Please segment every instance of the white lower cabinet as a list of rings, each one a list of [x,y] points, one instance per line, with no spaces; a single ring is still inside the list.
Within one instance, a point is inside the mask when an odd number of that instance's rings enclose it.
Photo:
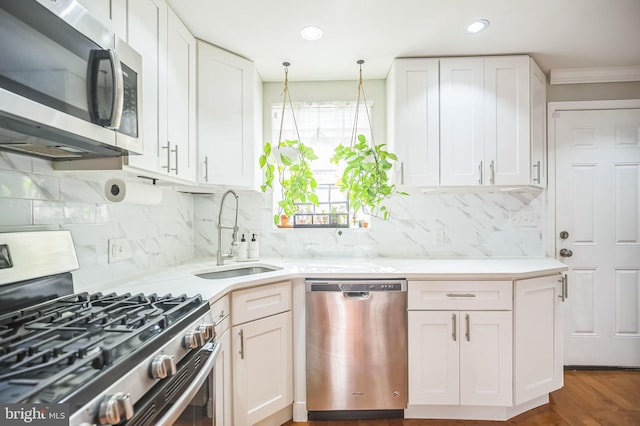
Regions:
[[[514,401],[516,405],[547,394],[563,386],[563,355],[562,338],[563,334],[560,307],[563,299],[560,274],[549,276],[515,281],[514,332],[514,381],[515,385],[514,394]]]
[[[240,426],[252,425],[266,418],[291,404],[293,399],[292,378],[292,336],[291,311],[232,327],[234,402],[234,413],[235,425]]]
[[[215,365],[215,425],[220,426],[233,426],[232,383],[232,357],[230,319],[230,296],[224,296],[215,302],[211,308],[214,321],[214,327],[216,335],[215,339],[220,348],[220,352]]]
[[[567,294],[562,275],[556,274],[512,281],[412,281],[408,285],[409,403],[404,415],[408,418],[433,418],[483,420],[506,420],[549,401],[549,393],[562,387],[563,381],[561,305]]]
[[[281,424],[285,421],[276,420],[283,410],[292,405],[293,401],[293,344],[291,302],[291,282],[287,281],[264,286],[232,292],[232,351],[234,426],[247,426],[257,424]]]
[[[221,346],[221,350],[215,365],[215,404],[215,425],[228,426],[233,426],[232,384],[231,353],[231,332],[228,328],[221,336],[217,338],[218,342]]]
[[[409,319],[409,404],[476,405],[504,406],[512,404],[512,313],[508,311],[410,311]]]

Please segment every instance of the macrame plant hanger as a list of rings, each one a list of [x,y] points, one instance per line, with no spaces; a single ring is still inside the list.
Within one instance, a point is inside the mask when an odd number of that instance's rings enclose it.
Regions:
[[[295,130],[296,134],[297,140],[300,141],[300,137],[298,128],[295,116],[293,104],[289,93],[288,84],[288,68],[291,64],[285,61],[282,64],[284,67],[285,74],[283,92],[283,100],[278,141],[278,143],[282,142],[283,122],[284,122],[285,108],[288,100],[291,112]]]
[[[362,65],[365,61],[361,59],[356,62],[359,66],[359,79],[357,91],[357,97],[355,114],[353,127],[351,137],[351,147],[355,146],[357,139],[357,131],[361,99],[361,97],[364,103],[367,119],[369,125],[370,131],[370,139],[369,146],[374,147],[375,145],[372,123],[367,102],[363,83],[362,70]]]

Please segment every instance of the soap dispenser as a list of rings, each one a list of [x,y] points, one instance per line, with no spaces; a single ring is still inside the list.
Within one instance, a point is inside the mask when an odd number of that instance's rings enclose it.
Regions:
[[[249,243],[249,258],[252,259],[257,260],[259,257],[259,248],[258,241],[256,240],[256,236],[255,232],[252,236],[251,240]]]
[[[247,243],[245,239],[245,234],[242,234],[241,240],[238,244],[237,260],[245,260],[247,259],[248,251]]]

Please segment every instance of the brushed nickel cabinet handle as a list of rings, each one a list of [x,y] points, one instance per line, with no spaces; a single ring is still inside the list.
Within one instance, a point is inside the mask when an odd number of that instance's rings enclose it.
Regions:
[[[476,297],[476,295],[471,293],[447,293],[446,296],[449,297],[462,297],[471,298]]]
[[[174,149],[171,151],[175,153],[175,168],[169,169],[173,171],[174,171],[177,176],[179,172],[178,167],[178,151],[179,145],[176,145]]]
[[[167,141],[167,145],[162,147],[162,149],[166,149],[167,151],[167,165],[161,167],[167,169],[167,173],[170,173],[171,169],[170,161],[171,153],[170,141]]]
[[[465,319],[466,331],[465,336],[467,341],[470,342],[470,318],[469,314],[465,314]]]
[[[454,342],[457,341],[457,329],[456,331],[457,325],[457,321],[456,314],[452,314],[452,327],[453,329],[452,334],[452,338]]]
[[[479,168],[479,177],[480,175],[478,182],[479,184],[483,184],[483,161],[480,161]]]
[[[495,164],[493,160],[490,163],[490,169],[491,173],[490,178],[490,182],[491,184],[495,184]]]
[[[533,180],[535,183],[540,184],[541,180],[541,171],[540,169],[541,163],[540,161],[536,161],[538,162],[532,166],[536,169],[536,176]]]
[[[240,358],[243,359],[244,359],[244,334],[242,328],[239,332],[240,338],[240,352],[239,350]]]
[[[204,162],[205,170],[205,174],[204,178],[205,182],[208,182],[208,156],[205,156]]]
[[[400,166],[401,176],[401,184],[404,185],[404,162],[401,162]]]

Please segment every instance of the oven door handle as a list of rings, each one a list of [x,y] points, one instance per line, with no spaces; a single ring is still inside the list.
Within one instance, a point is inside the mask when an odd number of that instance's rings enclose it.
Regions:
[[[188,404],[196,394],[202,385],[210,375],[221,349],[221,344],[219,343],[215,345],[202,369],[194,379],[191,384],[174,404],[172,408],[161,418],[157,421],[156,426],[169,426],[173,425]],[[207,350],[206,347],[202,350]]]

